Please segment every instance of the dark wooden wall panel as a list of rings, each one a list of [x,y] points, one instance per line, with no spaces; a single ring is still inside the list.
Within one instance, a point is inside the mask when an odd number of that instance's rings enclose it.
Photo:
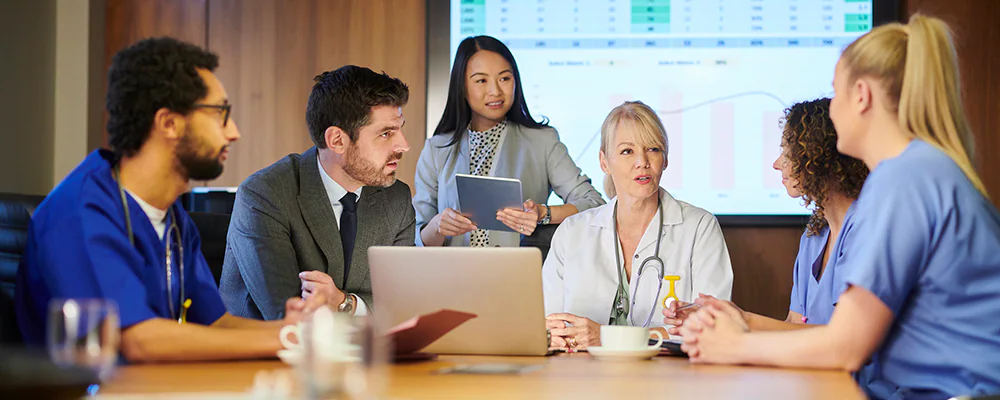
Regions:
[[[206,46],[207,0],[106,0],[105,50],[105,65],[110,66],[111,59],[116,52],[141,39],[154,36],[170,36],[202,46]]]
[[[953,28],[959,60],[964,104],[975,138],[977,167],[995,205],[1000,206],[1000,0],[905,0],[907,15],[918,12],[944,19]]]
[[[794,261],[797,254],[799,239],[805,227],[785,227],[763,228],[741,227],[724,227],[723,231],[730,254],[734,272],[733,301],[746,310],[783,320],[787,314],[793,277]]]
[[[214,0],[210,2],[209,48],[220,56],[220,66],[217,73],[225,86],[233,105],[233,119],[238,124],[242,138],[231,147],[230,156],[222,176],[209,184],[215,186],[237,186],[249,175],[290,153],[303,151],[311,145],[305,122],[305,108],[313,77],[319,72],[314,64],[316,52],[321,50],[315,47],[315,25],[320,17],[315,15],[315,4],[311,1],[276,2],[267,0]]]
[[[342,1],[300,0],[281,2],[266,0],[210,0],[209,5],[209,48],[220,55],[220,68],[218,72],[234,104],[234,119],[239,125],[242,137],[233,147],[224,174],[218,179],[207,184],[214,186],[236,186],[252,173],[293,152],[300,152],[312,146],[305,122],[305,113],[308,96],[316,74],[350,64],[365,66],[401,79],[410,86],[410,101],[403,111],[407,121],[404,131],[412,150],[401,161],[397,176],[406,183],[412,183],[416,162],[425,138],[426,91],[425,86],[424,1],[360,0]]]

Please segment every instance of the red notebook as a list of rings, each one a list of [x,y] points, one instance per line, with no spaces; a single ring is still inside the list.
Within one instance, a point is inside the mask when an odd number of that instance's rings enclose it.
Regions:
[[[397,359],[407,359],[410,354],[416,355],[418,351],[426,347],[446,334],[470,319],[477,317],[475,314],[452,310],[444,309],[435,312],[414,317],[390,329],[387,334],[394,346]],[[424,354],[413,358],[427,358]]]

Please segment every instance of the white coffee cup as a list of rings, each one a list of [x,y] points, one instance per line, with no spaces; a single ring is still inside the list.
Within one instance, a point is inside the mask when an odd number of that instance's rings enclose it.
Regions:
[[[601,348],[609,350],[639,351],[646,350],[659,349],[663,339],[662,335],[659,331],[651,330],[643,327],[627,326],[604,325],[600,327],[601,339]],[[654,345],[648,345],[649,336],[656,336],[658,342]]]
[[[315,311],[310,322],[301,322],[296,325],[285,325],[279,332],[279,339],[283,347],[291,351],[297,352],[302,350],[301,343],[304,331],[309,328],[313,336],[316,353],[328,357],[343,357],[349,346],[349,339],[350,321],[346,315],[336,313],[326,307],[321,307]],[[298,340],[293,342],[290,335],[295,335]]]

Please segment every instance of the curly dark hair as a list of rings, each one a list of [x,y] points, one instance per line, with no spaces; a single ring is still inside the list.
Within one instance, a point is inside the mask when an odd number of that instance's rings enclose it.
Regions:
[[[308,100],[306,120],[310,135],[317,148],[326,148],[325,132],[328,127],[335,126],[344,130],[352,142],[357,140],[360,129],[369,123],[372,108],[385,105],[402,108],[408,101],[409,90],[405,83],[384,73],[379,74],[368,68],[351,65],[346,65],[335,70],[322,73],[314,78],[315,83]]]
[[[791,166],[791,178],[798,180],[798,188],[803,194],[802,198],[806,207],[812,207],[813,212],[807,227],[807,236],[815,236],[828,225],[825,216],[824,204],[829,193],[836,192],[854,200],[858,197],[869,172],[868,168],[862,161],[839,153],[836,147],[837,135],[829,113],[830,99],[824,98],[795,104],[785,110],[784,125],[781,145]]]
[[[134,155],[148,139],[156,112],[162,107],[186,115],[192,111],[196,102],[207,95],[207,86],[197,72],[197,68],[213,71],[218,67],[218,56],[192,44],[166,37],[144,39],[116,53],[108,73],[108,87],[106,99],[106,109],[109,115],[107,125],[110,146],[119,158]]]

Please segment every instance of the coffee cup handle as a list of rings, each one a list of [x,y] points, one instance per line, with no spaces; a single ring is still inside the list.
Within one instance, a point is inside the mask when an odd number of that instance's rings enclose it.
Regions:
[[[296,349],[299,345],[299,343],[293,343],[289,337],[291,334],[295,334],[299,336],[299,340],[301,340],[301,335],[299,335],[299,330],[297,325],[285,325],[279,332],[279,339],[283,347],[291,350]]]
[[[663,336],[659,331],[655,330],[651,330],[650,333],[651,336],[654,335],[657,337],[657,343],[654,345],[650,345],[649,348],[651,350],[656,349],[660,349],[663,340]]]

